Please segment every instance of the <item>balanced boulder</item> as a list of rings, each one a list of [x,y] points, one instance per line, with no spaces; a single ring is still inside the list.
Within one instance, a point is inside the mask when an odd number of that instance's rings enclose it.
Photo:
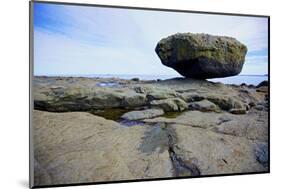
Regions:
[[[247,52],[247,47],[234,38],[230,37],[222,36],[215,36],[207,34],[178,33],[177,33],[161,40],[158,43],[155,50],[164,65],[172,68],[182,75],[186,77],[202,79],[211,78],[215,78],[233,76],[239,74],[241,71],[245,60],[245,56]]]

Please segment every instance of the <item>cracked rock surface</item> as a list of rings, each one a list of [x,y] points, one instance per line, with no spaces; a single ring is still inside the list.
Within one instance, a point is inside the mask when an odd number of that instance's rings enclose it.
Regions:
[[[33,136],[35,185],[65,184],[109,181],[208,175],[259,172],[267,172],[269,167],[268,158],[268,96],[265,84],[257,88],[247,86],[227,85],[200,80],[188,79],[173,79],[156,82],[151,81],[111,79],[56,77],[35,77],[34,86],[34,105],[32,125]],[[240,113],[232,112],[236,110]]]
[[[58,114],[34,110],[34,154],[36,163],[34,172],[37,176],[35,180],[35,185],[42,185],[71,183],[92,182],[149,178],[166,177],[171,177],[173,174],[173,169],[169,158],[169,154],[167,150],[162,150],[160,145],[145,152],[141,151],[143,138],[150,127],[136,126],[128,128],[122,126],[115,122],[88,113],[80,112],[62,113]]]

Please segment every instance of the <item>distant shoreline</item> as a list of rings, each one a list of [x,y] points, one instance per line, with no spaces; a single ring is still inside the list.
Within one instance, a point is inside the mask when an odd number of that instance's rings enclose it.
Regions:
[[[63,77],[92,78],[112,78],[128,80],[134,79],[146,81],[153,80],[165,80],[175,78],[183,78],[183,76],[177,75],[141,75],[135,74],[137,75],[125,74],[116,75],[114,74],[80,74],[82,75],[76,74],[77,75],[73,74],[74,75],[35,75],[35,77]],[[268,75],[252,75],[243,74],[235,76],[222,78],[206,79],[209,81],[216,82],[220,82],[226,84],[234,84],[239,85],[243,83],[245,83],[251,85],[257,85],[261,82],[265,80],[268,80]]]
[[[129,76],[133,77],[138,76],[153,76],[164,77],[162,76],[169,77],[184,77],[180,75],[165,75],[147,74],[54,74],[46,75],[42,74],[44,75],[35,75],[33,76],[40,77],[44,76],[47,77],[91,77],[100,76],[98,77],[105,76],[107,77],[112,76]],[[268,74],[238,74],[240,75],[235,75],[238,76],[268,76]]]

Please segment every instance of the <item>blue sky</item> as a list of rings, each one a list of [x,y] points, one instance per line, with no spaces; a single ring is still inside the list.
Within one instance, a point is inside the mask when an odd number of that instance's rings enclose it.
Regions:
[[[267,74],[268,31],[267,18],[246,17],[213,15],[207,14],[182,13],[120,9],[62,5],[54,4],[34,3],[34,75],[60,75],[83,74],[133,74],[140,75],[144,74],[153,75],[179,75],[173,69],[163,66],[154,50],[157,43],[161,38],[180,32],[205,33],[216,35],[232,36],[248,46],[248,51],[243,69],[241,74]]]

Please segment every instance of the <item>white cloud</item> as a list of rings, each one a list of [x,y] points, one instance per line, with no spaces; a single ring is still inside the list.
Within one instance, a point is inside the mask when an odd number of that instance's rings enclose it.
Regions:
[[[135,10],[130,10],[72,6],[62,6],[50,10],[52,14],[43,13],[46,19],[51,20],[56,20],[60,25],[53,26],[49,21],[44,28],[35,26],[35,75],[62,74],[147,74],[170,75],[178,75],[175,71],[162,65],[154,50],[157,42],[162,38],[175,33],[180,32],[207,33],[217,35],[225,35],[234,37],[247,45],[249,52],[263,51],[267,49],[267,20],[264,18],[242,17],[201,14],[162,12]],[[267,66],[266,57],[259,57],[248,56],[242,73],[253,73],[257,71],[259,73]]]
[[[244,66],[242,72],[242,74],[251,74],[256,75],[254,74],[261,75],[268,74],[268,67],[267,60],[268,62],[268,57],[263,55],[258,55],[260,56],[250,56],[246,58]]]
[[[155,74],[163,73],[163,75],[170,74],[177,75],[175,71],[163,66],[158,62],[156,63],[152,61],[150,55],[149,57],[143,52],[129,46],[122,46],[119,48],[103,46],[95,46],[81,43],[70,39],[60,34],[50,34],[42,30],[35,30],[35,62],[34,69],[35,75],[45,75],[78,74]]]

